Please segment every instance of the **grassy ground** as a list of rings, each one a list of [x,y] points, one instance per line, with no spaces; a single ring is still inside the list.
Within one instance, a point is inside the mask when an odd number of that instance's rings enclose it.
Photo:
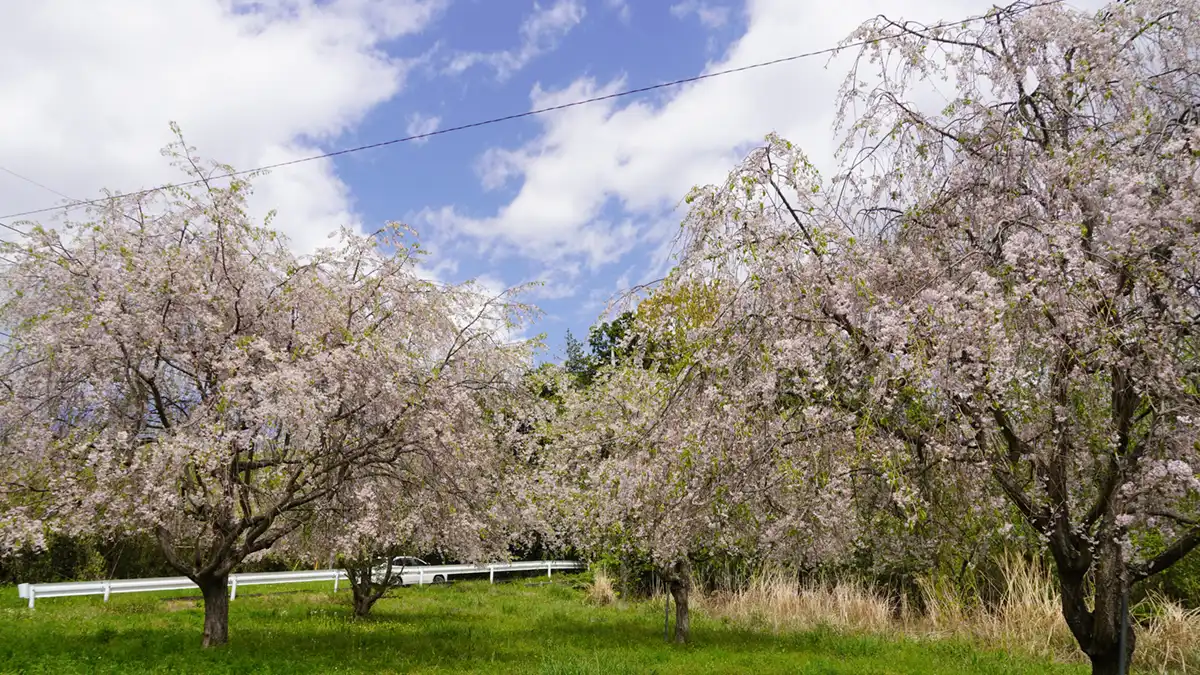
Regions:
[[[231,606],[231,645],[217,650],[199,649],[202,610],[197,599],[170,593],[115,596],[106,605],[97,598],[60,598],[39,600],[36,611],[25,609],[13,587],[0,587],[0,673],[493,673],[682,673],[961,674],[1084,673],[1077,667],[980,652],[956,642],[918,642],[836,634],[829,630],[775,634],[753,630],[733,621],[697,616],[693,619],[693,644],[683,648],[663,643],[661,605],[591,606],[566,578],[551,585],[534,585],[522,580],[492,586],[482,582],[400,589],[377,605],[370,620],[351,621],[346,590],[334,595],[328,585],[242,588]]]

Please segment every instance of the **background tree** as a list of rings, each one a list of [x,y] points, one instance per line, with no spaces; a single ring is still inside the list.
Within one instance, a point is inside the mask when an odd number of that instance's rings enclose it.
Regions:
[[[572,377],[574,385],[582,387],[590,386],[595,376],[598,364],[594,356],[586,351],[583,344],[568,330],[565,336],[565,345],[566,357],[563,365],[565,369]]]
[[[572,375],[574,386],[587,387],[593,383],[599,370],[605,366],[614,366],[629,359],[637,359],[641,368],[667,367],[670,362],[670,345],[654,339],[645,332],[645,328],[637,326],[637,315],[632,310],[623,312],[611,320],[598,322],[589,329],[587,348],[568,331],[565,338],[566,348],[566,358],[563,365],[566,371]]]
[[[702,341],[677,340],[709,322],[717,304],[713,289],[691,287],[669,296],[665,291],[648,300],[617,329],[648,337],[614,365],[602,365],[589,389],[566,388],[560,415],[551,422],[552,444],[545,482],[555,500],[559,531],[580,549],[594,555],[647,556],[667,586],[676,604],[675,641],[687,642],[689,629],[692,560],[727,553],[750,555],[769,549],[787,558],[803,557],[814,544],[836,545],[822,525],[824,511],[842,496],[830,480],[819,494],[810,489],[817,484],[807,480],[830,455],[817,451],[795,455],[796,464],[780,461],[787,441],[781,434],[785,421],[770,402],[771,391],[729,387],[725,375],[754,387],[766,376],[761,359],[746,360],[715,332]],[[683,349],[648,360],[646,351],[673,338]],[[802,504],[804,508],[779,509],[779,503]]]
[[[386,464],[369,466],[349,481],[299,534],[287,543],[295,554],[320,562],[332,557],[349,573],[355,616],[366,616],[374,605],[400,577],[404,570],[391,565],[393,556],[437,554],[470,563],[507,559],[510,546],[523,533],[520,454],[514,448],[515,425],[509,416],[494,411],[527,406],[520,376],[528,363],[532,341],[504,341],[500,319],[509,312],[511,291],[496,297],[483,296],[466,286],[453,292],[477,296],[478,311],[449,325],[455,331],[422,347],[430,365],[425,376],[408,395],[414,404],[394,426],[393,433],[404,438],[407,452]]]

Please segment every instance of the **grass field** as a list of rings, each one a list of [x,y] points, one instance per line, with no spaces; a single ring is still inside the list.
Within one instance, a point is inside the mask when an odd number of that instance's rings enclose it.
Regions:
[[[962,674],[1085,673],[1084,668],[980,652],[958,642],[919,642],[837,634],[831,630],[774,634],[702,615],[693,618],[693,645],[679,647],[662,642],[662,605],[643,603],[598,607],[586,603],[584,594],[566,578],[548,586],[520,580],[492,586],[482,582],[400,589],[377,605],[371,619],[351,621],[346,590],[334,595],[328,585],[245,588],[231,604],[231,645],[217,650],[199,649],[202,612],[198,598],[175,593],[114,596],[107,605],[98,598],[41,599],[35,611],[26,610],[13,587],[0,587],[0,673],[460,673],[681,673]]]

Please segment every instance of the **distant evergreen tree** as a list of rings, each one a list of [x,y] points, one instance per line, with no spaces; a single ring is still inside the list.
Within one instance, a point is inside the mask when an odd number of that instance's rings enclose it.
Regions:
[[[566,359],[564,367],[574,380],[575,386],[583,388],[589,386],[594,379],[597,369],[596,359],[585,351],[584,345],[568,330],[565,337],[566,347]]]

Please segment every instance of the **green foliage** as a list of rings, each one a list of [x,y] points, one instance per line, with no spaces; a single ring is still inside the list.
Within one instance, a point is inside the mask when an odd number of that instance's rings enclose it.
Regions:
[[[1167,598],[1175,600],[1190,609],[1200,609],[1200,551],[1194,550],[1161,574],[1161,591]]]
[[[643,553],[623,553],[610,552],[592,564],[605,568],[613,578],[613,581],[618,597],[631,598],[644,598],[649,596],[655,591],[656,573],[649,556]]]
[[[633,332],[633,325],[635,317],[634,312],[625,312],[610,322],[604,322],[592,327],[589,332],[588,342],[593,358],[600,364],[613,364],[631,355],[631,348],[636,345],[626,345],[625,341]]]
[[[149,536],[132,536],[105,542],[89,538],[77,538],[53,536],[43,551],[23,550],[0,560],[0,583],[46,583],[66,581],[143,578],[179,575],[178,571],[168,566],[157,543]],[[236,569],[243,572],[283,571],[295,567],[291,562],[278,557],[268,557],[252,562],[245,562]]]
[[[586,350],[583,343],[568,331],[565,338],[566,348],[566,359],[562,367],[571,375],[574,386],[581,388],[589,388],[605,367],[613,367],[637,359],[642,368],[649,369],[661,366],[669,367],[676,360],[671,350],[671,345],[657,341],[644,333],[637,325],[638,315],[632,311],[626,311],[609,322],[602,322],[590,327]]]
[[[1200,608],[1200,550],[1193,550],[1173,565],[1145,582],[1140,590],[1144,593],[1156,592],[1190,609]],[[1140,544],[1145,547],[1148,555],[1156,555],[1166,548],[1166,541],[1158,531],[1152,531],[1143,534],[1140,538]]]
[[[840,634],[830,630],[783,634],[698,613],[694,617],[695,641],[684,649],[662,642],[663,606],[658,602],[595,607],[585,602],[583,593],[559,579],[548,585],[542,579],[490,585],[482,581],[400,589],[377,604],[370,619],[351,620],[345,584],[336,596],[328,585],[245,588],[230,605],[232,643],[220,650],[202,650],[193,638],[203,616],[197,597],[180,597],[180,593],[114,596],[106,605],[97,598],[64,598],[45,601],[32,613],[22,607],[13,588],[0,588],[0,673],[286,673],[290,674],[359,673],[728,673],[732,672],[817,674],[1063,675],[1087,672],[1083,668],[979,651],[960,642],[914,641]]]
[[[571,375],[576,386],[585,387],[590,386],[595,376],[598,366],[595,358],[590,354],[586,352],[582,343],[572,335],[568,330],[565,337],[566,347],[566,360],[564,364],[565,370]]]
[[[87,539],[76,539],[59,536],[52,536],[45,550],[38,552],[25,550],[0,560],[0,583],[22,583],[26,582],[41,583],[76,580],[96,580],[106,578],[108,566],[97,542]]]
[[[561,397],[552,384],[556,366],[551,363],[543,363],[526,373],[524,382],[531,392],[539,398],[556,403],[561,403]],[[521,413],[517,408],[511,408],[504,411],[511,415],[515,415]]]
[[[692,573],[697,588],[705,592],[726,592],[744,589],[748,586],[756,573],[762,568],[756,560],[743,556],[722,553],[722,554],[692,560]]]

